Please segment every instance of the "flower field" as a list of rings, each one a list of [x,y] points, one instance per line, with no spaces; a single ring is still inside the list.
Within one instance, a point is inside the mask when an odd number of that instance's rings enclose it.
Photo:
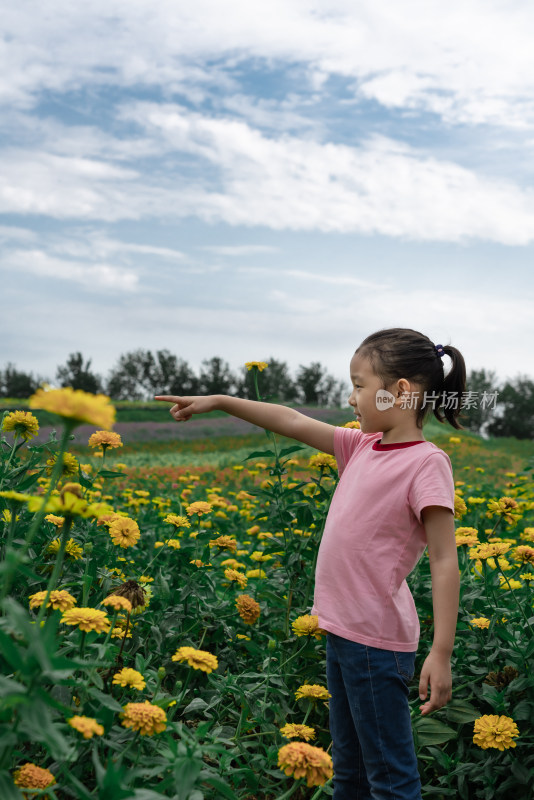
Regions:
[[[224,440],[224,458],[213,458],[209,447],[195,449],[195,466],[175,462],[163,443],[130,445],[112,430],[115,412],[106,399],[66,389],[37,393],[29,407],[56,415],[61,437],[37,438],[40,423],[31,409],[4,413],[0,479],[1,610],[0,631],[0,799],[45,798],[175,800],[315,800],[332,796],[332,771],[324,634],[309,611],[313,600],[315,562],[327,508],[338,478],[333,458],[270,435]],[[532,443],[517,447],[510,441],[491,446],[466,431],[451,437],[438,423],[425,434],[451,455],[457,487],[456,531],[461,575],[461,601],[453,659],[453,701],[424,719],[419,713],[418,673],[432,641],[432,602],[429,560],[425,553],[409,579],[421,622],[421,635],[411,696],[412,719],[425,798],[528,800],[534,783],[534,492]],[[71,436],[82,423],[93,427],[86,444],[72,446]]]

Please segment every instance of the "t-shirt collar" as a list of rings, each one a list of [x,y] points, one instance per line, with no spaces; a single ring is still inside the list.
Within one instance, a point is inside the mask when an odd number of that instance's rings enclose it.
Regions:
[[[394,443],[386,444],[382,444],[381,439],[374,442],[371,449],[378,451],[384,451],[404,448],[419,444],[426,442],[426,440],[421,440],[406,442]]]

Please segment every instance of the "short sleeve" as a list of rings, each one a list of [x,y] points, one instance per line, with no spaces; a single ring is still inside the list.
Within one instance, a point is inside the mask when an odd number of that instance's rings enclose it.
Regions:
[[[412,480],[408,495],[408,501],[415,515],[420,523],[422,522],[421,515],[422,509],[430,505],[435,505],[447,507],[454,513],[454,502],[455,494],[452,467],[449,457],[442,451],[436,451],[428,456],[420,467]]]
[[[360,443],[363,435],[359,429],[353,428],[336,427],[334,433],[334,453],[338,466],[338,472],[340,477],[348,462]]]

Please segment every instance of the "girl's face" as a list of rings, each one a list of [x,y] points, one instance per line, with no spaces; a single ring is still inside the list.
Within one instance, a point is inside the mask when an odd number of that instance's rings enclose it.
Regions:
[[[383,389],[382,382],[376,375],[369,360],[359,354],[355,354],[351,360],[350,369],[350,375],[353,388],[348,402],[354,409],[357,419],[360,423],[360,429],[365,433],[379,432],[383,431],[384,420],[384,406],[377,402],[377,392]]]

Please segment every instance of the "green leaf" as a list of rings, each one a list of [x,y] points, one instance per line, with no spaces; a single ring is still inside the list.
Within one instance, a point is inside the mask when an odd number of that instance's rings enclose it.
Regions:
[[[203,710],[208,707],[208,703],[203,699],[198,697],[193,699],[183,711],[182,713],[184,714],[191,711]]]
[[[112,696],[100,691],[94,687],[90,687],[88,690],[88,694],[101,702],[101,704],[110,709],[117,712],[122,712],[123,708]]]
[[[110,478],[120,477],[125,478],[124,474],[125,473],[106,470],[102,470],[97,473],[97,477]]]
[[[530,770],[520,762],[516,760],[512,761],[511,770],[514,776],[521,784],[526,785],[532,785],[534,777],[534,770]]]
[[[18,787],[14,784],[12,775],[0,774],[0,797],[4,800],[24,800],[24,797]]]
[[[296,445],[286,448],[282,449],[279,455],[280,458],[291,453],[304,449],[304,447],[300,445]]]
[[[175,786],[177,790],[176,796],[177,800],[186,800],[190,792],[194,787],[203,765],[202,761],[187,757],[178,759],[173,763],[173,768],[175,779]]]
[[[265,450],[267,451],[255,451],[247,456],[243,461],[245,461],[253,458],[264,457],[275,457],[275,453],[274,452],[270,450]]]
[[[18,671],[24,674],[24,663],[19,650],[12,640],[10,636],[0,630],[0,650],[3,656],[9,664],[13,667],[14,671]]]
[[[481,716],[481,712],[468,702],[461,700],[453,700],[446,706],[446,716],[449,721],[458,723],[471,722],[475,720]]]
[[[5,697],[6,695],[17,694],[26,694],[27,690],[26,686],[18,682],[13,679],[0,675],[0,697]]]
[[[441,744],[447,741],[457,738],[457,732],[448,726],[436,719],[426,718],[420,718],[415,720],[413,727],[416,732],[419,746],[423,746]]]
[[[218,777],[204,770],[200,775],[203,781],[209,784],[219,791],[222,795],[230,800],[237,800],[236,796],[229,786],[222,780]]]

